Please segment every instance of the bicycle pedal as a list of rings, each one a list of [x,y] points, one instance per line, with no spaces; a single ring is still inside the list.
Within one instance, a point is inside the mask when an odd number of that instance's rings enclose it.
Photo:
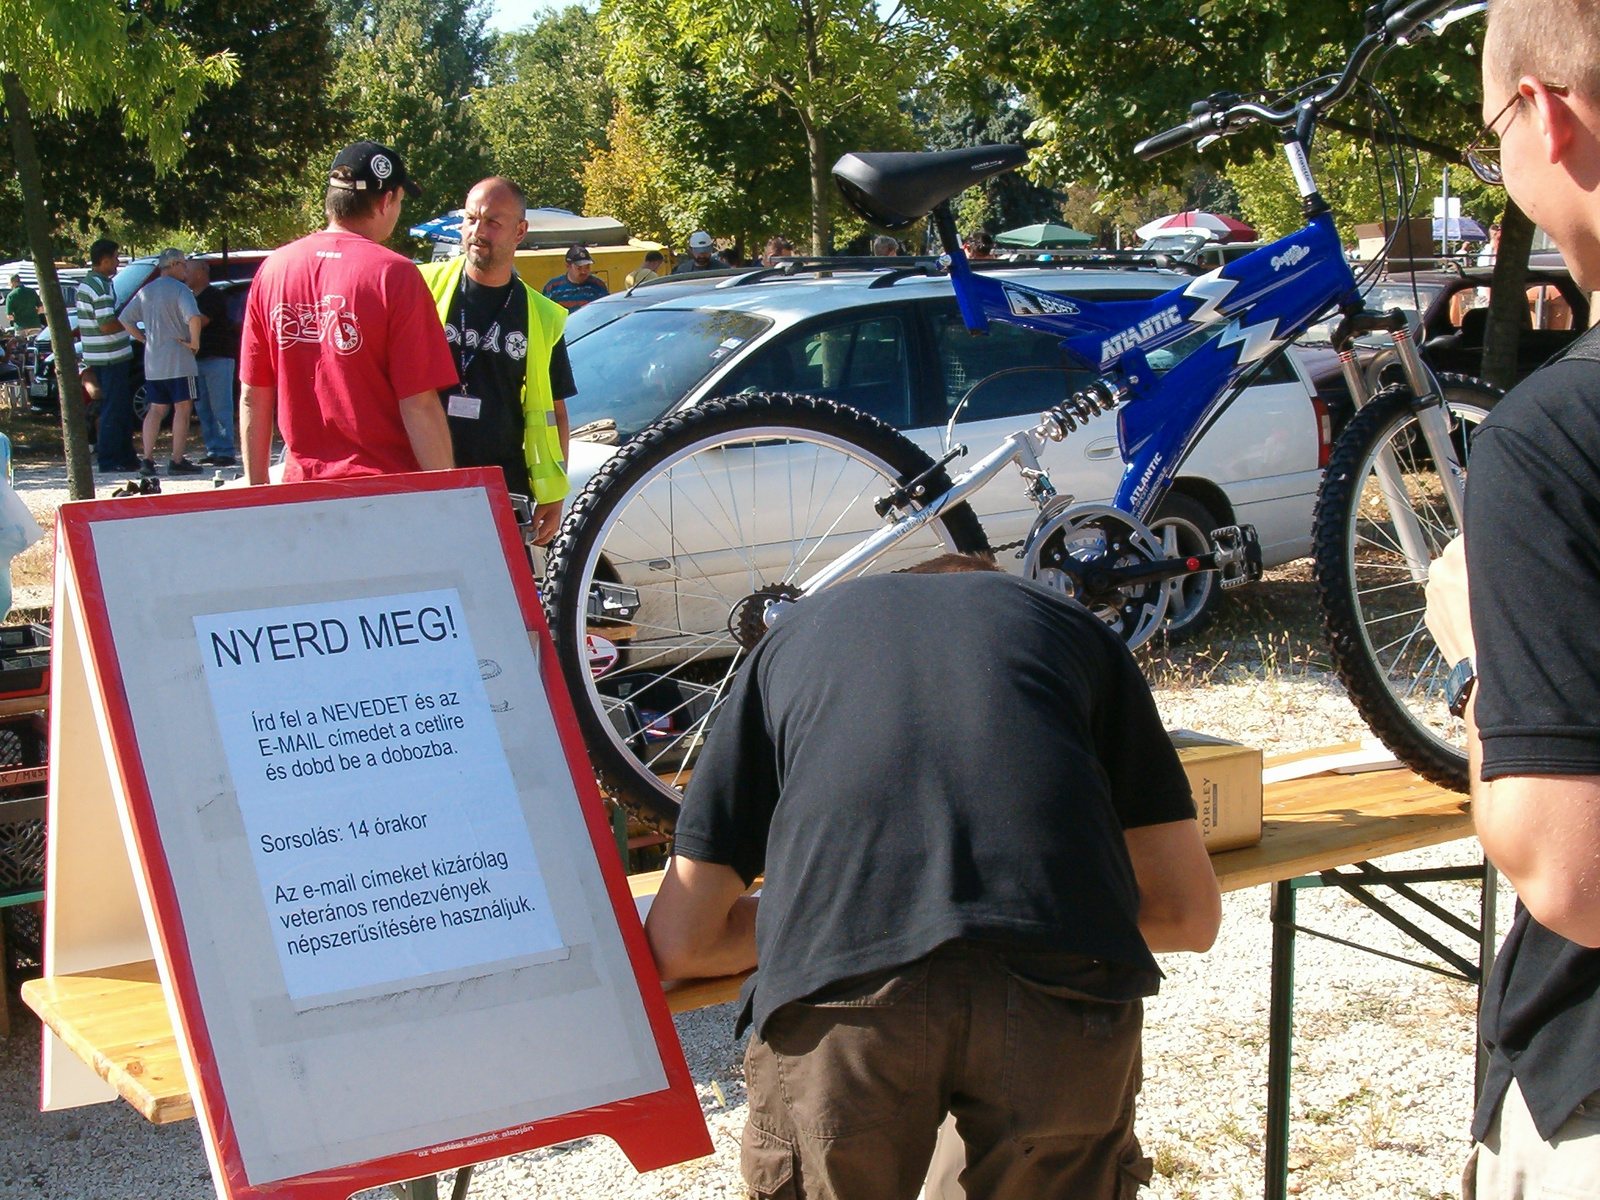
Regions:
[[[1219,574],[1220,587],[1229,589],[1260,580],[1263,573],[1261,550],[1256,529],[1250,525],[1234,525],[1213,530],[1210,536]]]

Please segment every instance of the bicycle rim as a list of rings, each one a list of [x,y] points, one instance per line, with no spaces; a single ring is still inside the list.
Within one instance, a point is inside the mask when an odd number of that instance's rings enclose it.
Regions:
[[[756,596],[785,594],[883,524],[872,503],[926,463],[895,461],[837,433],[766,422],[692,437],[653,457],[643,470],[621,471],[586,515],[591,528],[572,538],[579,560],[561,571],[576,587],[561,605],[561,620],[580,623],[563,642],[591,647],[591,666],[575,699],[600,720],[588,724],[607,744],[590,749],[612,786],[646,812],[672,813],[738,668],[750,652],[735,633]],[[944,551],[985,549],[954,515],[931,523],[860,572],[866,574],[901,569]],[[637,591],[640,608],[627,623],[592,617],[576,597],[588,597],[597,581]],[[891,430],[881,430],[898,452],[922,453]],[[966,522],[978,526],[963,505]]]

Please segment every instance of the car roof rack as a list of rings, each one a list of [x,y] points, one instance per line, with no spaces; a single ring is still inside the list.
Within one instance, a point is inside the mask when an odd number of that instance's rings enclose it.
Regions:
[[[947,271],[939,256],[795,256],[786,257],[771,266],[728,268],[686,274],[661,276],[636,285],[630,291],[673,283],[703,281],[719,289],[738,288],[801,276],[825,277],[846,273],[868,273],[876,276],[868,286],[872,289],[888,288],[905,279],[946,277]],[[1104,268],[1172,270],[1190,274],[1202,274],[1206,268],[1198,264],[1183,262],[1167,252],[1094,250],[1042,250],[1013,257],[969,261],[974,271],[985,272],[1024,268],[1085,269]]]

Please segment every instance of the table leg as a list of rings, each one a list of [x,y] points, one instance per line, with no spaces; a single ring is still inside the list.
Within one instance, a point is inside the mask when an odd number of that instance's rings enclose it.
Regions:
[[[1293,880],[1282,880],[1272,884],[1271,901],[1272,944],[1269,1022],[1268,1090],[1265,1150],[1265,1200],[1285,1200],[1287,1192],[1292,1054],[1296,900]]]
[[[1480,917],[1479,958],[1480,964],[1477,1011],[1480,1014],[1497,951],[1497,912],[1498,872],[1494,865],[1485,857],[1483,864],[1483,873]],[[1488,1055],[1479,1035],[1475,1018],[1474,1022],[1475,1066],[1475,1096],[1481,1090],[1488,1067]]]
[[[474,1167],[469,1165],[458,1170],[455,1177],[450,1200],[465,1200],[473,1177]]]

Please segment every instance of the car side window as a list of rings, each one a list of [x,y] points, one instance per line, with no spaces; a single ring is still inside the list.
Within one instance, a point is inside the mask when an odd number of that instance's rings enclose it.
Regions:
[[[974,337],[968,332],[955,305],[929,305],[928,314],[938,370],[936,386],[942,389],[942,413],[939,419],[942,424],[971,390],[972,395],[961,414],[961,423],[1039,412],[1062,401],[1068,394],[1090,382],[1093,377],[1061,349],[1056,336],[1012,324],[991,320],[987,337]],[[1004,370],[1012,373],[973,392],[976,385]]]
[[[754,360],[737,372],[723,392],[790,392],[816,396],[853,406],[901,429],[912,424],[910,375],[905,327],[898,315],[880,315],[802,332],[758,353]]]

